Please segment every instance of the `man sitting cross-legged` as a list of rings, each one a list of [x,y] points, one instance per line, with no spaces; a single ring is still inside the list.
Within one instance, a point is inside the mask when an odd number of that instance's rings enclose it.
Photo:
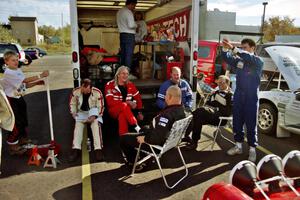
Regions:
[[[167,106],[155,117],[154,117],[152,125],[147,129],[144,128],[140,131],[141,135],[132,135],[128,134],[121,137],[121,148],[126,157],[129,165],[131,165],[134,163],[137,151],[134,149],[139,146],[139,143],[147,143],[157,145],[163,145],[169,134],[174,122],[181,119],[185,118],[184,108],[181,103],[181,89],[177,86],[170,86],[167,90],[165,100]]]
[[[229,78],[226,76],[220,75],[217,81],[219,89],[213,92],[210,96],[205,105],[205,106],[198,108],[192,112],[193,116],[193,119],[189,126],[183,141],[189,141],[187,148],[192,149],[196,149],[201,136],[202,126],[207,124],[216,125],[219,123],[219,117],[222,116],[226,117],[231,115],[232,111],[232,95],[233,95],[229,86],[230,82]],[[192,130],[192,139],[189,138],[189,135]]]

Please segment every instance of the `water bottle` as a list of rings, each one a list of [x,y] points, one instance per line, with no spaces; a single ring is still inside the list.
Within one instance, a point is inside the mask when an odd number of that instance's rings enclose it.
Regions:
[[[90,138],[87,138],[87,151],[90,152],[91,150],[91,143]]]

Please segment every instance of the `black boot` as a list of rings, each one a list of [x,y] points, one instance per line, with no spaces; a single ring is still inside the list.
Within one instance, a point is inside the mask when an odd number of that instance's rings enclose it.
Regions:
[[[104,155],[101,149],[97,149],[94,151],[96,160],[97,161],[99,162],[104,160]]]
[[[72,149],[72,151],[69,157],[69,162],[75,162],[78,158],[80,155],[80,150],[78,149]]]
[[[198,142],[193,141],[189,143],[186,145],[187,150],[188,149],[191,150],[196,150],[198,145]]]

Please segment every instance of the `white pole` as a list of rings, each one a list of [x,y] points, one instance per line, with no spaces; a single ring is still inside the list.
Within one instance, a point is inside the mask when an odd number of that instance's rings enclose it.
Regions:
[[[196,90],[197,84],[197,63],[198,61],[194,54],[198,54],[198,49],[199,31],[199,27],[200,7],[200,0],[193,0],[192,3],[192,22],[190,27],[191,33],[191,39],[190,66],[190,83],[192,83],[193,95],[193,100],[194,98],[193,105],[193,110],[196,109],[196,98],[197,88]]]
[[[2,130],[0,127],[0,175],[1,173],[1,165],[2,151]]]
[[[50,92],[49,81],[49,77],[45,77],[47,78],[44,80],[46,80],[47,94],[48,109],[49,117],[50,129],[51,137],[51,141],[54,141],[53,125],[52,118],[52,112],[51,103]]]

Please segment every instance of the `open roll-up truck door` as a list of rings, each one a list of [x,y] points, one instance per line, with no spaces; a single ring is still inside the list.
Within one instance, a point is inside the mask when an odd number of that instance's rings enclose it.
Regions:
[[[86,24],[93,23],[94,26],[102,26],[111,23],[115,23],[112,27],[116,28],[115,15],[118,10],[125,6],[126,0],[118,0],[114,1],[110,0],[70,0],[70,8],[72,48],[72,55],[73,71],[74,85],[75,87],[79,86],[80,80],[80,64],[79,53],[78,30],[79,17],[81,24]],[[189,76],[190,82],[196,78],[196,74],[197,58],[199,31],[199,7],[200,0],[138,0],[135,10],[144,12],[146,20],[152,21],[156,19],[167,18],[175,13],[192,6],[192,10],[190,20],[191,21],[188,26],[188,31],[191,38]],[[90,19],[89,14],[94,16]],[[81,11],[85,11],[85,14],[82,14]]]

